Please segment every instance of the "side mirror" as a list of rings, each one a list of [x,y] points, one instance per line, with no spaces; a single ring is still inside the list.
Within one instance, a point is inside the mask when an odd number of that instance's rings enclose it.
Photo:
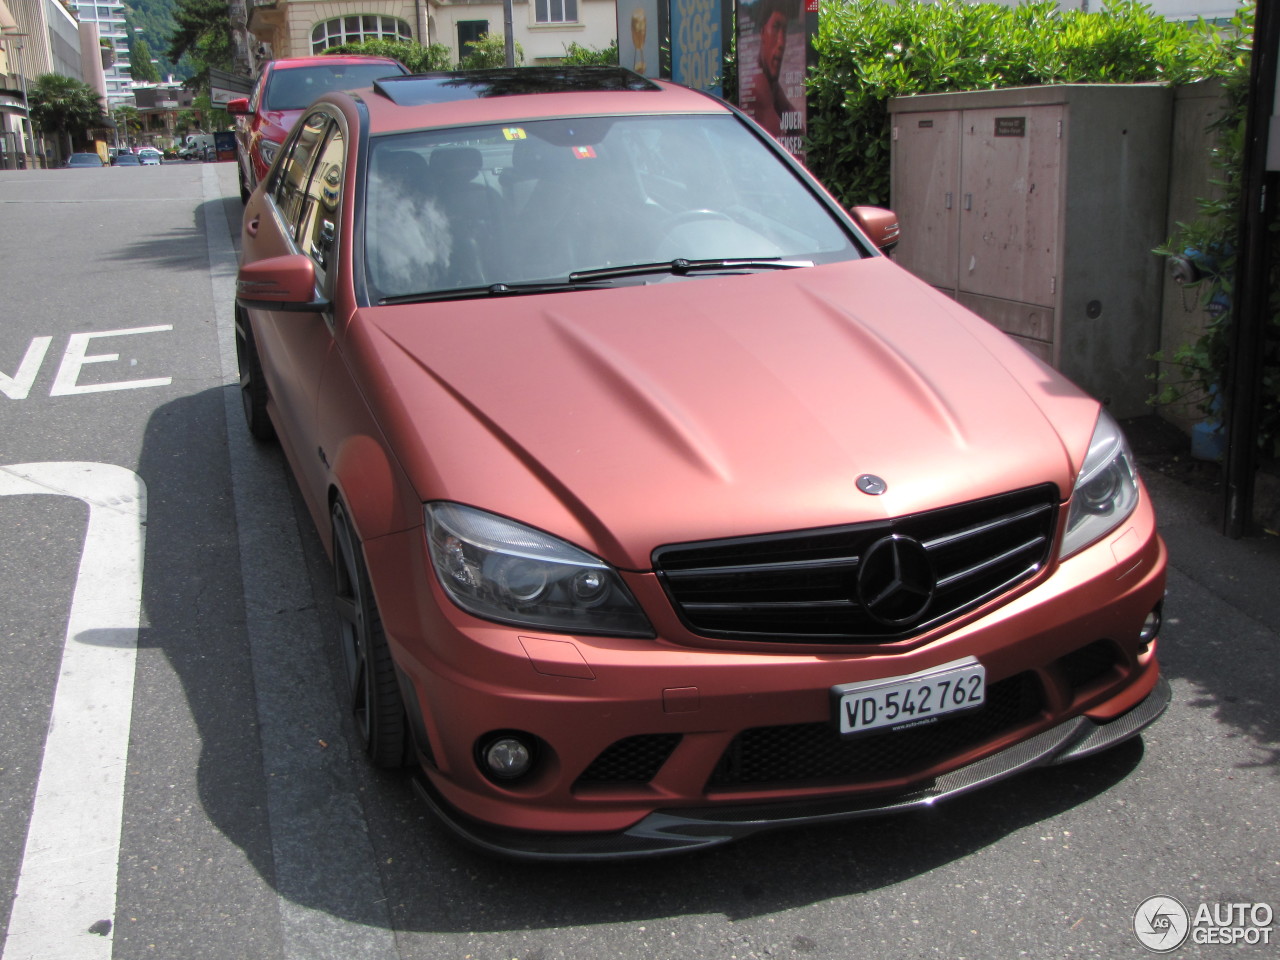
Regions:
[[[228,113],[236,115],[247,115],[251,112],[249,108],[249,98],[236,98],[228,101],[224,108]]]
[[[309,257],[301,254],[292,254],[262,260],[242,266],[238,272],[236,300],[242,307],[263,310],[299,312],[321,312],[329,308],[331,302],[316,295],[315,265]]]
[[[893,211],[883,208],[871,206],[855,206],[848,211],[857,224],[877,248],[886,253],[890,251],[897,245],[899,238],[899,221]]]

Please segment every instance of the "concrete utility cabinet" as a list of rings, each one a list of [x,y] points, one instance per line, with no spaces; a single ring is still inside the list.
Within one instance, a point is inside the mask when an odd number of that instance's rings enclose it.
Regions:
[[[888,102],[892,123],[892,205],[902,225],[896,261],[1009,334],[1104,402],[1120,418],[1148,412],[1150,355],[1159,349],[1163,261],[1150,251],[1165,240],[1172,109],[1172,91],[1160,85],[1136,85],[1060,85],[894,98]]]

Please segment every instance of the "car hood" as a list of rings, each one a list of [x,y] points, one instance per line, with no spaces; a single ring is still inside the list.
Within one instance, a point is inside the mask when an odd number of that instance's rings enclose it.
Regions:
[[[1097,418],[1098,404],[984,322],[881,257],[848,263],[743,276],[706,277],[601,291],[372,308],[357,312],[352,328],[377,381],[395,388],[371,391],[371,402],[419,496],[466,502],[554,532],[628,569],[647,569],[652,548],[668,543],[890,518],[1049,481],[1068,493]],[[888,488],[878,497],[860,492],[856,480],[865,473],[880,477]]]
[[[257,131],[263,138],[281,144],[287,137],[292,128],[304,111],[300,110],[274,110],[262,109],[259,114],[259,119]]]

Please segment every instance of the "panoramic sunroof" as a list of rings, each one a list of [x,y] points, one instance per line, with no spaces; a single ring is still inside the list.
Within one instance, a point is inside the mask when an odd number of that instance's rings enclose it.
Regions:
[[[375,81],[374,88],[398,105],[417,106],[491,97],[564,92],[655,91],[661,89],[642,76],[620,67],[525,67],[388,77]]]

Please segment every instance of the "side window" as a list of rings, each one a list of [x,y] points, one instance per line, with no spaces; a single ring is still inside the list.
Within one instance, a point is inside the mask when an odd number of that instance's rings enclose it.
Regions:
[[[316,264],[318,278],[322,284],[330,265],[337,228],[339,203],[341,195],[345,157],[342,131],[335,123],[330,129],[328,137],[320,151],[302,203],[297,239],[300,250],[310,256]]]
[[[254,85],[250,98],[250,113],[257,113],[260,105],[266,80],[271,70],[268,68],[262,71]]]
[[[314,160],[329,122],[325,113],[315,112],[304,119],[286,147],[286,156],[279,169],[276,182],[272,187],[272,193],[280,211],[296,239],[300,220],[305,210],[305,190]]]

